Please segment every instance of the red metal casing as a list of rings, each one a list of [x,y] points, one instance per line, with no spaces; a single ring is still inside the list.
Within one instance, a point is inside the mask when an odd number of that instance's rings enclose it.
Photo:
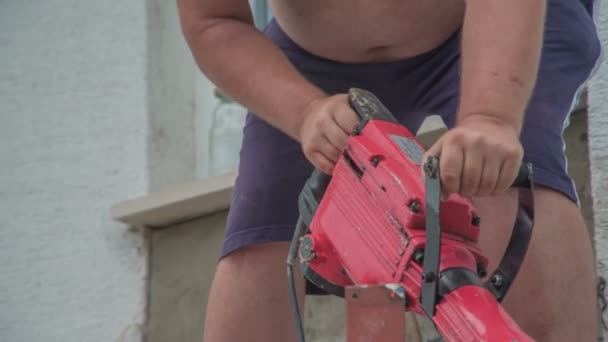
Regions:
[[[420,157],[424,149],[405,127],[385,121],[373,120],[367,122],[359,134],[349,137],[346,147],[333,172],[331,181],[309,227],[308,239],[312,239],[313,258],[304,261],[313,272],[325,281],[343,287],[351,285],[401,283],[406,294],[406,309],[424,315],[419,300],[420,296],[422,264],[413,260],[416,251],[423,251],[425,246],[425,189]],[[526,341],[530,340],[507,314],[489,291],[482,287],[469,285],[458,288],[438,301],[436,315],[432,318],[440,333],[449,341]],[[470,200],[453,195],[441,203],[442,246],[439,271],[454,267],[465,268],[477,272],[479,265],[485,270],[488,260],[476,245],[480,228],[473,223],[477,212]]]

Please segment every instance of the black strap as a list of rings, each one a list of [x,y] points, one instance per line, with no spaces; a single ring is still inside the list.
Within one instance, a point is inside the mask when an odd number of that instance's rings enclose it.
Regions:
[[[482,282],[478,275],[473,271],[467,268],[459,267],[455,267],[451,268],[445,269],[440,272],[438,287],[438,294],[440,298],[447,294],[461,287],[466,286],[472,285],[477,286],[482,286]]]
[[[509,243],[501,261],[499,265],[484,285],[490,290],[499,301],[502,301],[516,277],[527,252],[532,235],[534,220],[534,190],[532,172],[532,166],[529,164],[525,166],[527,169],[527,179],[519,184],[519,201],[518,210],[515,223]]]

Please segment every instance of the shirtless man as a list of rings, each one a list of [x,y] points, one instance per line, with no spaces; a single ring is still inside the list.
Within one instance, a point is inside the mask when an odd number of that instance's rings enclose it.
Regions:
[[[591,15],[591,0],[374,0],[271,0],[274,18],[262,33],[255,29],[247,0],[178,0],[182,29],[198,65],[208,78],[250,110],[244,132],[239,171],[221,256],[210,293],[204,330],[205,342],[240,341],[296,341],[295,326],[289,303],[285,261],[297,216],[297,196],[314,165],[328,174],[356,120],[344,96],[350,86],[370,90],[414,133],[428,113],[439,113],[450,129],[428,152],[441,155],[442,180],[448,192],[473,197],[482,217],[481,247],[490,255],[493,266],[502,254],[514,219],[516,199],[508,189],[522,160],[533,163],[537,190],[535,234],[522,269],[504,305],[525,330],[538,341],[597,341],[595,272],[590,241],[579,209],[577,194],[567,171],[562,133],[578,93],[597,62],[600,46]],[[299,294],[304,292],[304,282],[300,284]]]

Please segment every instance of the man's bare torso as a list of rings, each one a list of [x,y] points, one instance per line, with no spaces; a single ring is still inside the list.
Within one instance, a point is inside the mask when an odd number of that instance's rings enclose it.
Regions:
[[[464,0],[339,0],[270,0],[273,15],[284,30],[296,43],[312,53],[330,59],[346,62],[378,62],[396,60],[416,55],[428,51],[441,44],[462,25],[465,7]]]

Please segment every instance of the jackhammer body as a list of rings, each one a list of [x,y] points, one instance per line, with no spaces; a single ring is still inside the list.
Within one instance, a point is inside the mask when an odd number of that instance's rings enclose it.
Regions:
[[[302,190],[299,203],[300,215],[287,261],[292,301],[301,341],[305,339],[295,296],[292,268],[298,255],[303,275],[316,286],[330,294],[343,297],[345,287],[356,285],[400,284],[405,291],[405,310],[427,316],[447,341],[531,341],[502,307],[501,302],[514,279],[526,253],[533,226],[533,207],[531,166],[523,167],[514,185],[520,188],[520,205],[510,243],[498,268],[484,283],[489,261],[477,244],[480,231],[480,218],[471,201],[455,194],[444,200],[440,198],[441,189],[438,157],[431,157],[426,163],[422,160],[424,149],[411,132],[401,125],[373,94],[360,89],[350,89],[349,94],[350,105],[360,117],[360,123],[348,140],[331,176],[315,170]]]

